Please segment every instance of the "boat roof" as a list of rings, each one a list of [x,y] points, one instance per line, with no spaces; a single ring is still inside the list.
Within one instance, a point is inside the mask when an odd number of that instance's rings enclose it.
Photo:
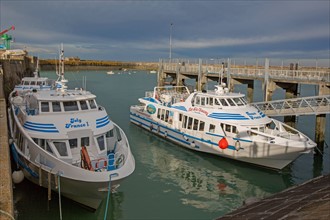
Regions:
[[[46,81],[49,79],[46,77],[26,77],[22,78],[22,81]]]
[[[217,92],[212,90],[208,90],[205,94],[205,92],[195,92],[199,95],[204,96],[222,98],[232,98],[241,97],[245,97],[245,95],[240,93],[235,93],[229,92],[223,93],[221,94]]]
[[[38,100],[43,101],[66,101],[79,100],[94,99],[97,97],[96,96],[88,91],[80,90],[67,90],[63,92],[64,91],[58,90],[60,91],[54,90],[47,90],[45,91],[37,91],[33,92],[34,95]]]

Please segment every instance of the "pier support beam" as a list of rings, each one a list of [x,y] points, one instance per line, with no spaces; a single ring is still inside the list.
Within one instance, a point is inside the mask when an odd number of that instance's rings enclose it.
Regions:
[[[319,150],[320,150],[322,154],[324,150],[325,135],[326,125],[326,114],[319,114],[321,115],[316,115],[315,135],[315,141],[318,145]],[[324,84],[320,84],[319,87],[318,95],[325,95],[330,94],[330,88]],[[317,150],[316,153],[319,153]]]
[[[275,82],[271,81],[265,81],[263,82],[264,86],[263,84],[264,92],[264,101],[271,101],[272,99],[273,93],[276,89],[276,85],[277,86]]]
[[[298,95],[298,84],[294,83],[295,84],[288,83],[284,84],[277,84],[284,89],[285,89],[285,99],[289,99],[296,98]],[[297,118],[297,116],[293,115],[289,116],[284,116],[284,123],[292,127],[295,127]]]

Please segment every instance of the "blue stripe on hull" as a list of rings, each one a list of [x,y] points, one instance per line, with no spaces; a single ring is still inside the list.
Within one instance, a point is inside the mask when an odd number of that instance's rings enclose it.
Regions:
[[[170,131],[186,137],[189,138],[208,144],[212,144],[213,145],[218,146],[218,143],[213,142],[210,140],[206,140],[196,137],[192,136],[168,127],[157,123],[149,119],[141,117],[141,116],[136,114],[130,113],[130,114],[134,116],[150,123],[153,125],[155,125],[163,128]],[[176,140],[182,143],[190,145],[190,142],[187,141],[183,139],[180,139],[171,135],[168,135],[168,137],[171,137]],[[144,125],[148,130],[148,127],[150,126],[143,122],[130,117],[131,120],[136,122],[139,124]],[[220,137],[221,138],[225,136],[223,136],[207,132],[207,134]],[[236,150],[235,146],[230,145],[229,144],[228,149],[235,150]],[[246,142],[250,142],[252,141],[246,140],[244,140],[236,138],[234,139],[237,140]],[[152,131],[155,130],[157,131],[157,129],[153,128]],[[161,134],[164,134],[164,132],[160,131]]]

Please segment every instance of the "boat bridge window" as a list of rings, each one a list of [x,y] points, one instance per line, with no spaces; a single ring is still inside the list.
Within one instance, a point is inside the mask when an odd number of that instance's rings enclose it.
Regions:
[[[70,149],[73,149],[78,147],[78,140],[76,139],[69,139],[69,143]]]
[[[46,150],[50,153],[54,155],[53,151],[50,146],[48,142],[49,141],[45,141],[46,145]]]
[[[103,135],[100,136],[96,138],[97,140],[97,142],[99,146],[100,151],[106,150],[105,149],[105,140]]]
[[[225,99],[221,99],[219,100],[222,106],[229,106],[229,105]]]
[[[54,102],[52,102],[53,113],[54,112],[61,112],[61,107],[60,102],[56,101]]]
[[[58,152],[60,156],[65,157],[69,156],[68,155],[67,146],[66,148],[66,143],[64,142],[53,142],[54,145]]]
[[[244,106],[245,104],[241,98],[235,98],[233,99],[234,101],[237,105],[238,106]]]
[[[81,109],[82,110],[88,110],[88,106],[86,102],[86,100],[83,100],[79,101]]]
[[[89,101],[88,99],[89,103],[91,109],[95,109],[96,108],[96,104],[94,99],[90,100]]]
[[[41,112],[49,112],[49,103],[47,102],[41,102]]]
[[[67,111],[78,111],[78,106],[76,101],[65,101],[64,103],[63,101],[64,110]]]
[[[81,146],[89,146],[90,144],[89,137],[82,137],[81,140]]]
[[[117,141],[121,141],[122,139],[120,131],[118,127],[115,127],[117,137]]]
[[[235,102],[230,98],[226,100],[229,102],[230,106],[236,106]]]
[[[35,81],[31,81],[30,85],[36,85],[36,82]]]

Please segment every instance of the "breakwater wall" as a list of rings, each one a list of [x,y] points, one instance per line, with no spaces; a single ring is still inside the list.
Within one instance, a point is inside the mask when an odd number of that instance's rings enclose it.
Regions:
[[[3,89],[4,94],[4,98],[7,98],[9,94],[13,89],[15,85],[19,84],[19,83],[23,77],[28,76],[33,76],[33,73],[36,68],[37,63],[37,59],[36,57],[24,56],[19,56],[21,57],[17,57],[10,59],[0,59],[0,68],[2,69],[3,75],[3,81],[1,85]]]
[[[154,62],[131,62],[113,61],[91,60],[65,60],[65,69],[68,70],[120,70],[124,69],[133,70],[154,70],[158,69],[158,63]],[[58,61],[56,60],[40,60],[39,63],[41,71],[51,70],[55,70],[56,69],[56,65],[58,65]]]

